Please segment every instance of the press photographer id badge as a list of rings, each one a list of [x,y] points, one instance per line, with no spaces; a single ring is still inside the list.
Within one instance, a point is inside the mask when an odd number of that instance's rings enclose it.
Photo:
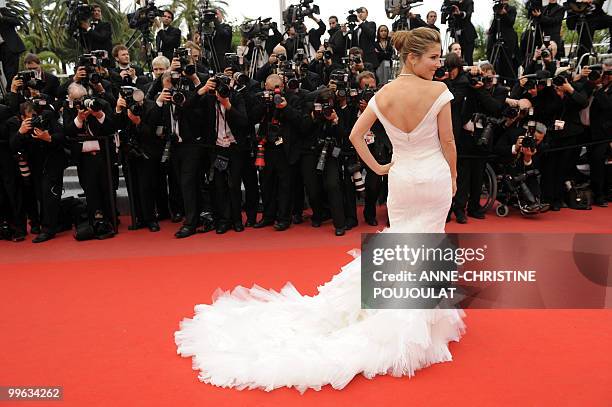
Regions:
[[[374,143],[375,139],[375,136],[373,132],[371,131],[370,131],[364,135],[364,139],[367,145]]]
[[[555,121],[554,126],[555,130],[564,130],[565,122],[566,121],[556,120]]]

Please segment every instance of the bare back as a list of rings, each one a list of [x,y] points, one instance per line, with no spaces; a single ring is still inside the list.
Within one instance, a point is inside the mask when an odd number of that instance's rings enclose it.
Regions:
[[[380,110],[388,121],[395,127],[405,133],[409,133],[415,129],[422,121],[438,98],[447,88],[445,84],[436,82],[428,81],[413,77],[407,77],[405,78],[399,78],[384,86],[378,93],[376,97],[376,102]]]

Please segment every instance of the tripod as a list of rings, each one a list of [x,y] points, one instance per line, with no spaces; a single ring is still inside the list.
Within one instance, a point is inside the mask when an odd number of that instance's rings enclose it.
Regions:
[[[151,31],[149,27],[142,27],[135,30],[131,37],[130,37],[126,43],[126,47],[130,50],[140,39],[141,45],[141,54],[144,54],[146,65],[150,74],[152,74],[153,70],[152,65],[152,61],[154,52],[153,47]]]
[[[578,62],[580,60],[582,55],[592,52],[593,48],[593,38],[591,28],[586,18],[586,13],[578,13],[578,19],[575,30],[578,34],[575,40],[573,40],[570,46],[569,57],[571,58],[575,50],[575,56]],[[583,36],[585,29],[587,36],[583,42]]]
[[[539,44],[542,44],[544,42],[544,38],[543,33],[540,26],[540,23],[532,18],[530,18],[525,33],[527,37],[527,43],[525,48],[525,52],[523,62],[526,65],[529,60],[533,55],[538,44],[538,40],[540,40]],[[560,46],[562,44],[557,44]]]
[[[258,68],[258,60],[265,54],[262,43],[264,43],[260,37],[256,37],[252,39],[254,43],[253,53],[248,70],[248,76],[252,79],[254,79],[256,73]]]
[[[201,45],[203,52],[202,58],[208,62],[209,67],[213,68],[215,73],[221,72],[221,66],[216,50],[214,43],[215,30],[214,29],[206,31],[202,30],[200,33]]]
[[[501,72],[506,73],[510,71],[511,77],[506,77],[505,79],[517,80],[517,76],[512,60],[508,54],[505,46],[505,42],[501,30],[501,18],[497,12],[495,16],[496,28],[496,39],[492,49],[490,59],[495,70],[502,78]],[[509,68],[506,70],[503,68]]]

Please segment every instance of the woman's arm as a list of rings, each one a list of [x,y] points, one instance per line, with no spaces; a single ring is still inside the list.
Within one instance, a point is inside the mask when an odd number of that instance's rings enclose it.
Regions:
[[[449,165],[451,173],[453,189],[453,197],[456,192],[456,184],[457,172],[456,167],[457,155],[452,126],[451,110],[450,103],[447,103],[442,109],[438,115],[437,119],[438,121],[438,129],[440,142],[443,154]]]
[[[358,119],[352,129],[349,139],[355,148],[355,149],[364,163],[378,175],[384,175],[388,173],[390,168],[393,164],[393,162],[383,165],[379,164],[371,153],[364,139],[364,135],[372,126],[376,122],[377,118],[375,114],[369,106],[368,106]]]

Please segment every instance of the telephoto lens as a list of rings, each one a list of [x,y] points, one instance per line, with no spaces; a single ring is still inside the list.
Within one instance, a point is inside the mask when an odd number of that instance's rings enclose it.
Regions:
[[[94,98],[88,98],[83,101],[83,105],[85,109],[90,109],[95,112],[100,112],[103,108],[102,104],[98,99]]]

